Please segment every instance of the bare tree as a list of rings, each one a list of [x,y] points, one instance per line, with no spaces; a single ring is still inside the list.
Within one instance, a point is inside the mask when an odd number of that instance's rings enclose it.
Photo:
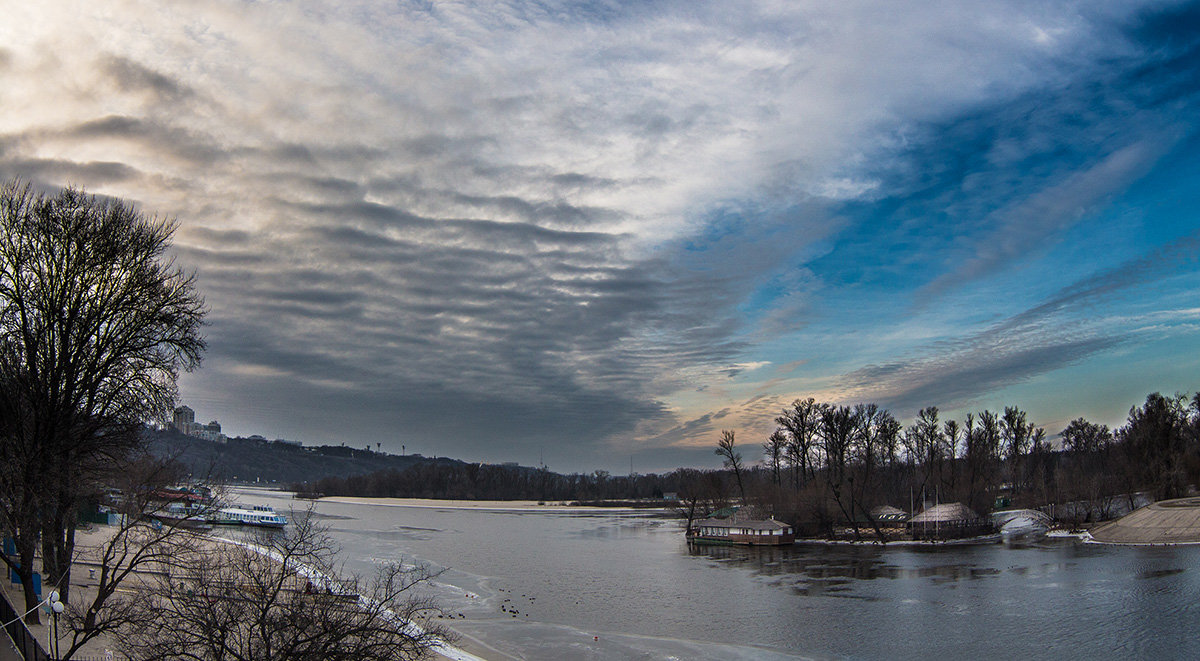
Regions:
[[[857,509],[871,525],[879,541],[886,541],[878,521],[867,507],[867,500],[871,489],[877,480],[876,469],[887,453],[888,436],[898,424],[888,411],[879,409],[876,404],[857,404],[853,410],[853,420],[856,426],[852,446],[855,468],[849,479],[850,483],[851,513]]]
[[[731,430],[722,430],[722,437],[719,441],[715,453],[723,458],[723,462],[726,467],[733,470],[738,486],[741,501],[744,505],[746,501],[744,486],[742,476],[742,457],[740,453],[736,451],[735,444],[735,432]]]
[[[1004,456],[1008,463],[1013,490],[1017,492],[1021,489],[1022,475],[1022,464],[1025,456],[1029,450],[1029,445],[1034,426],[1027,422],[1027,414],[1016,406],[1006,406],[1001,417],[1001,427]]]
[[[13,180],[0,189],[0,381],[5,409],[19,414],[6,427],[0,490],[6,495],[0,515],[18,545],[20,560],[10,565],[28,588],[32,567],[27,550],[41,539],[43,573],[67,596],[79,498],[97,467],[137,445],[140,425],[147,420],[165,418],[174,401],[176,373],[196,366],[205,344],[198,333],[205,305],[193,291],[193,280],[164,257],[174,229],[173,222],[151,220],[125,204],[95,198],[69,187],[52,197],[34,193],[29,186]],[[26,607],[37,601],[26,589]]]
[[[1064,451],[1079,454],[1085,454],[1103,451],[1113,442],[1113,435],[1107,425],[1092,423],[1081,417],[1071,421],[1060,433]]]
[[[689,532],[693,529],[694,522],[698,519],[707,517],[713,512],[725,506],[725,501],[720,489],[711,488],[715,474],[711,472],[703,472],[695,469],[681,468],[675,471],[679,479],[679,504],[675,508],[677,513],[686,519],[685,530]]]
[[[920,467],[922,477],[917,490],[919,494],[940,476],[945,450],[945,441],[939,424],[937,407],[930,406],[919,410],[916,422],[905,431],[904,440],[909,459]]]
[[[849,463],[854,451],[858,423],[854,409],[844,406],[824,408],[821,434],[822,448],[825,459],[824,473],[826,481],[845,520],[852,526],[855,538],[860,540],[860,532],[856,519],[851,511],[853,507],[853,497],[850,498],[849,509],[843,498],[843,486],[849,476]]]
[[[309,516],[297,516],[287,532],[278,534],[258,546],[224,544],[183,554],[172,562],[170,574],[146,586],[137,597],[143,624],[123,630],[119,642],[124,654],[137,661],[184,659],[199,661],[271,659],[277,661],[388,659],[412,660],[430,657],[435,647],[448,638],[450,632],[430,619],[443,612],[432,600],[419,594],[421,586],[434,576],[426,569],[387,564],[370,581],[355,577],[339,581],[334,563],[335,545]]]
[[[826,405],[817,403],[812,397],[794,400],[790,409],[784,409],[775,421],[789,434],[789,442],[785,450],[785,455],[792,466],[794,487],[798,490],[802,481],[813,478],[813,467],[810,460],[816,444],[816,439],[821,423],[821,417]]]
[[[172,460],[143,455],[115,463],[105,475],[105,481],[118,494],[110,509],[118,517],[111,529],[105,528],[103,540],[91,547],[81,546],[76,549],[75,567],[88,567],[95,575],[94,591],[87,591],[83,600],[73,599],[66,604],[66,622],[70,638],[60,659],[70,659],[94,638],[146,625],[145,610],[137,607],[132,588],[150,572],[157,572],[170,565],[174,559],[195,551],[200,541],[198,534],[205,517],[220,501],[210,501],[205,508],[183,508],[184,503],[167,496],[165,488],[182,481],[183,467]]]
[[[1187,401],[1185,395],[1165,396],[1159,392],[1147,396],[1145,403],[1140,407],[1131,407],[1126,424],[1116,432],[1126,460],[1127,474],[1126,480],[1132,505],[1132,493],[1138,487],[1149,487],[1156,499],[1174,498],[1186,494],[1187,483],[1184,462],[1188,452],[1188,414]]]
[[[763,444],[763,448],[765,461],[772,472],[772,480],[775,485],[781,485],[781,467],[788,440],[787,434],[782,430],[776,429]]]
[[[17,540],[22,558],[15,569],[25,580],[33,568],[24,556],[32,538],[41,540],[45,578],[67,596],[79,498],[97,468],[137,445],[140,426],[150,419],[165,419],[175,400],[175,380],[180,370],[197,366],[204,344],[199,334],[205,304],[194,291],[194,277],[181,271],[165,256],[175,227],[174,222],[148,218],[123,202],[102,200],[69,187],[52,196],[34,193],[30,186],[14,180],[0,188],[0,379],[5,410],[19,413],[19,418],[6,425],[0,491],[10,497],[0,511],[5,527]],[[37,602],[27,588],[27,607]],[[37,474],[36,485],[26,478]]]
[[[880,457],[887,466],[894,466],[897,462],[902,426],[891,414],[885,411],[878,424],[877,437],[880,448]]]
[[[970,477],[967,491],[970,507],[977,510],[990,507],[987,497],[992,491],[996,481],[995,477],[1000,445],[1000,430],[998,418],[992,411],[984,410],[976,416],[968,415],[964,427],[967,467]]]

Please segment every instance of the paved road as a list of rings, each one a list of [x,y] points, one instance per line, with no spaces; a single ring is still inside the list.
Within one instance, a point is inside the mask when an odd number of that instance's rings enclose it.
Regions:
[[[23,659],[7,635],[0,630],[0,661],[23,661]]]
[[[1101,542],[1123,544],[1153,544],[1200,543],[1200,497],[1190,497],[1151,504],[1110,523],[1094,528],[1091,532],[1093,539]]]

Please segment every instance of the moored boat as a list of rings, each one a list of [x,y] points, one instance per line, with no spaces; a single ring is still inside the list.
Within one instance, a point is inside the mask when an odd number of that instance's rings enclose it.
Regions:
[[[201,530],[208,530],[212,527],[209,521],[210,514],[207,509],[194,503],[182,502],[169,503],[163,508],[152,513],[154,519],[180,527]]]
[[[250,507],[232,506],[219,509],[209,520],[213,525],[239,525],[270,528],[281,528],[287,525],[287,518],[277,513],[272,507],[263,505],[255,505]]]

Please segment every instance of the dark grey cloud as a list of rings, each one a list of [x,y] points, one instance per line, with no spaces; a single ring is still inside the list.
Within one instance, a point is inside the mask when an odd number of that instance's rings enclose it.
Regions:
[[[170,121],[123,115],[111,115],[87,121],[59,132],[59,136],[48,135],[49,138],[57,137],[68,140],[84,140],[110,138],[123,140],[144,145],[158,154],[172,155],[195,165],[210,166],[226,158],[224,147],[214,138],[199,132],[174,125]]]
[[[715,436],[716,428],[714,421],[714,415],[708,412],[696,418],[688,420],[665,431],[650,439],[649,446],[667,447],[683,445],[692,442],[698,438]]]
[[[86,182],[94,185],[120,183],[139,178],[143,174],[127,164],[119,162],[79,162],[61,159],[35,159],[21,157],[0,161],[0,174],[5,180],[15,177],[38,181],[46,188],[54,188],[53,182],[65,182],[69,183]]]
[[[264,267],[274,263],[273,259],[256,251],[250,251],[238,252],[225,249],[209,249],[192,246],[176,245],[172,250],[183,262],[193,265],[215,270],[225,267],[234,266],[241,268],[255,266]]]
[[[499,214],[514,216],[535,225],[571,228],[585,227],[600,222],[613,222],[624,218],[626,214],[612,209],[578,206],[562,201],[531,201],[513,196],[476,196],[448,192],[444,195],[452,202],[466,205]]]
[[[553,174],[549,176],[549,181],[558,187],[577,191],[583,189],[610,189],[619,183],[614,179],[575,172]]]
[[[558,458],[599,450],[612,436],[628,436],[646,422],[668,418],[652,387],[664,371],[697,359],[726,361],[738,350],[727,338],[733,319],[715,320],[710,300],[716,290],[677,277],[667,262],[623,258],[619,236],[598,232],[562,230],[531,223],[421,216],[398,207],[366,202],[300,204],[283,199],[276,204],[284,213],[307,219],[302,226],[265,235],[212,231],[187,234],[189,239],[211,247],[182,246],[180,255],[201,264],[201,285],[223,300],[237,303],[212,311],[209,342],[213,359],[198,378],[231,369],[249,384],[246,396],[257,400],[300,397],[300,401],[353,401],[359,409],[375,402],[380,409],[358,423],[357,437],[387,437],[400,427],[410,446],[447,441],[474,457],[491,457],[497,445]],[[486,432],[467,432],[479,419],[458,420],[464,409],[489,412]],[[304,439],[336,437],[338,426],[314,424],[305,428]],[[648,330],[671,339],[642,340]],[[247,246],[263,260],[247,259]]]
[[[160,103],[175,103],[186,102],[193,93],[191,89],[176,78],[154,70],[134,60],[119,56],[111,55],[102,59],[100,65],[101,69],[112,78],[117,87],[125,91],[148,91],[154,94]]]
[[[187,226],[180,228],[179,233],[196,239],[208,244],[219,244],[226,247],[247,245],[253,238],[253,234],[249,231],[238,229],[221,229],[199,226]]]

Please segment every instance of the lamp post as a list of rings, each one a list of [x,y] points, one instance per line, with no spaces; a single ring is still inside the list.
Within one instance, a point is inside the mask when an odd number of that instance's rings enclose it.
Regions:
[[[65,606],[61,600],[58,591],[56,590],[51,592],[47,599],[46,606],[46,610],[53,617],[53,622],[50,631],[51,638],[48,651],[54,660],[59,658],[59,648],[57,631],[58,627],[58,616],[65,611]]]

